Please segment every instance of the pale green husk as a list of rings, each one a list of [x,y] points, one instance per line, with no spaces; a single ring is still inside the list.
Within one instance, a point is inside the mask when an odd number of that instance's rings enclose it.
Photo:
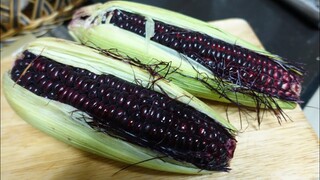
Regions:
[[[95,17],[99,23],[103,14],[114,9],[119,9],[143,15],[150,21],[152,19],[157,20],[171,24],[175,24],[176,26],[204,33],[233,44],[237,44],[260,53],[274,58],[280,60],[277,56],[273,55],[268,52],[229,34],[213,27],[207,23],[199,20],[170,11],[155,7],[135,3],[120,1],[113,1],[103,4],[99,4],[91,6],[81,12],[87,15],[92,15],[85,21],[77,20],[70,23],[69,27],[70,33],[76,40],[86,45],[103,49],[116,49],[133,58],[139,59],[142,63],[152,65],[161,62],[169,62],[171,67],[171,71],[178,69],[176,72],[168,75],[166,69],[159,73],[163,75],[166,74],[166,78],[173,81],[177,85],[198,97],[229,103],[230,101],[218,94],[221,92],[233,101],[245,106],[256,107],[257,105],[256,100],[250,96],[239,92],[235,93],[234,89],[239,87],[233,84],[226,82],[221,83],[214,75],[201,65],[197,63],[185,56],[167,47],[161,45],[148,39],[117,27],[111,24],[89,24]],[[270,103],[268,107],[276,108],[276,104],[283,108],[294,108],[296,103],[280,100],[276,98],[266,98],[261,94],[262,99]],[[218,90],[219,93],[209,88],[203,83],[193,78],[196,78],[206,81],[212,87]],[[265,104],[259,104],[264,108]]]
[[[55,101],[46,99],[36,95],[16,84],[10,79],[10,75],[7,71],[3,77],[3,87],[4,93],[10,105],[17,113],[21,117],[29,123],[44,132],[51,135],[56,138],[81,149],[106,157],[116,160],[131,164],[143,161],[160,155],[153,152],[145,148],[139,147],[97,131],[91,128],[83,122],[79,122],[79,117],[88,116],[72,107]],[[148,73],[121,61],[117,60],[101,55],[97,52],[87,47],[81,46],[68,41],[51,38],[43,38],[31,43],[27,48],[27,50],[37,55],[44,56],[61,63],[86,69],[98,74],[112,74],[135,84],[135,78],[139,79],[142,84],[148,84],[150,80]],[[234,127],[205,104],[180,88],[165,80],[160,80],[156,82],[155,90],[161,92],[158,87],[161,87],[170,97],[175,98],[180,101],[186,103],[216,120],[231,131],[232,134],[236,132]],[[187,174],[210,173],[207,171],[202,171],[190,164],[178,162],[170,158],[160,160],[158,159],[138,164],[140,166],[157,170]]]

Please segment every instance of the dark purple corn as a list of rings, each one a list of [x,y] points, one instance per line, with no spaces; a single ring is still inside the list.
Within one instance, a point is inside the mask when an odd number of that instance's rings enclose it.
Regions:
[[[190,106],[177,101],[164,95],[128,82],[111,75],[97,75],[87,70],[73,67],[59,63],[42,56],[37,57],[26,50],[22,59],[16,60],[15,64],[11,71],[11,77],[18,84],[32,92],[40,96],[70,105],[90,115],[93,120],[89,125],[112,136],[118,137],[124,140],[159,152],[180,161],[191,163],[200,169],[211,170],[227,171],[229,162],[233,155],[236,145],[236,141],[229,131],[209,117]]]
[[[301,86],[300,84],[302,80],[301,74],[299,72],[303,70],[287,62],[274,60],[271,58],[257,53],[251,50],[216,39],[205,34],[181,28],[155,20],[155,35],[150,39],[177,51],[189,57],[211,70],[214,75],[238,85],[247,90],[259,92],[272,97],[276,97],[284,100],[293,101],[299,101]],[[113,14],[110,23],[121,28],[137,34],[141,36],[145,36],[145,25],[146,21],[143,16],[117,9],[110,12]],[[107,17],[110,13],[109,11],[106,15]]]

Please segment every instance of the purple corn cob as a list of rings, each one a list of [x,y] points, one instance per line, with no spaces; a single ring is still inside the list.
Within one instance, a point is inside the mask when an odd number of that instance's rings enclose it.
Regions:
[[[287,62],[276,60],[248,49],[219,40],[205,34],[178,27],[155,20],[155,33],[151,40],[177,51],[189,57],[209,69],[215,76],[238,85],[246,90],[250,90],[262,93],[268,96],[279,98],[283,100],[294,101],[299,101],[302,77],[301,69]],[[141,36],[145,36],[145,26],[146,22],[145,17],[118,9],[108,12],[105,16],[113,15],[109,22],[121,28],[137,34]],[[102,18],[102,24],[105,23],[106,18]]]
[[[196,110],[192,107],[170,98],[164,95],[131,83],[125,81],[112,75],[97,75],[87,70],[64,65],[42,56],[37,57],[26,50],[22,59],[16,60],[15,64],[11,71],[11,75],[12,79],[25,88],[34,93],[40,96],[70,105],[88,114],[92,117],[92,122],[88,122],[90,126],[110,135],[118,137],[128,142],[152,149],[177,160],[187,162],[192,164],[199,168],[209,170],[228,170],[228,164],[233,155],[236,145],[236,141],[232,135],[221,125],[206,115]]]

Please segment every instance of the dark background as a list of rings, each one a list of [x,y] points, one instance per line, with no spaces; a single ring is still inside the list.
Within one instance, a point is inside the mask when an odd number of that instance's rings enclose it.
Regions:
[[[182,13],[205,21],[219,20],[229,18],[242,18],[249,22],[253,29],[264,46],[268,51],[286,58],[291,61],[303,62],[306,72],[304,80],[301,99],[306,102],[300,105],[304,107],[313,94],[319,86],[319,63],[320,59],[319,54],[319,28],[307,18],[290,6],[282,1],[276,0],[160,0],[156,1],[142,0],[136,0],[136,2],[153,5]],[[92,0],[87,3],[106,2],[102,0]]]

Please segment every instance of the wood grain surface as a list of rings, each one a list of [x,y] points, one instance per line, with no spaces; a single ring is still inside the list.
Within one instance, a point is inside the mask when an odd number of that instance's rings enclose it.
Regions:
[[[319,139],[309,124],[299,106],[293,110],[287,110],[285,111],[292,121],[283,122],[280,126],[275,116],[267,112],[264,116],[262,124],[259,128],[255,119],[250,117],[246,119],[242,118],[242,129],[240,125],[240,117],[237,108],[209,101],[206,102],[225,117],[227,109],[230,121],[242,131],[237,138],[238,144],[234,158],[231,163],[232,170],[228,173],[214,173],[210,175],[190,176],[156,171],[138,167],[132,167],[113,175],[117,171],[126,166],[126,164],[99,157],[89,153],[81,151],[63,143],[47,135],[32,127],[15,114],[6,101],[1,88],[1,179],[113,179],[209,179],[213,178],[220,179],[319,179]],[[241,19],[229,19],[213,22],[216,26],[257,45],[262,46],[247,22]],[[12,63],[12,58],[1,59],[1,72],[3,73],[9,69]],[[254,118],[255,113],[251,111],[251,114]]]

